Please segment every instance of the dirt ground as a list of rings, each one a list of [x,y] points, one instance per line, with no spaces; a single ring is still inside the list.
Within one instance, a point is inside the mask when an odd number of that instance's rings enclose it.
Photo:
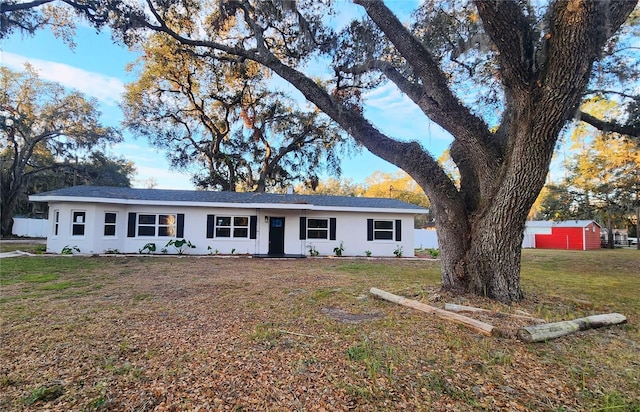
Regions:
[[[625,358],[623,346],[633,349],[624,327],[593,331],[539,345],[522,343],[510,336],[486,337],[447,321],[371,297],[367,290],[374,286],[439,306],[453,299],[438,291],[436,282],[426,286],[420,271],[435,271],[437,263],[399,260],[381,264],[335,259],[269,260],[241,258],[101,258],[86,258],[91,270],[71,270],[50,282],[10,284],[2,287],[0,365],[0,411],[45,410],[184,411],[188,410],[305,411],[357,411],[588,410],[596,405],[639,404],[637,351]],[[477,318],[513,331],[523,320],[495,314]],[[521,306],[507,308],[535,313],[541,298],[533,297]],[[459,299],[455,302],[489,307],[490,301]]]

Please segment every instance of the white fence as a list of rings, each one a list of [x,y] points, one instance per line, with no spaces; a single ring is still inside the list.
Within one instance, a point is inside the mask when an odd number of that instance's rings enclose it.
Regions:
[[[14,221],[12,230],[13,234],[18,236],[35,237],[47,237],[48,220],[46,219],[15,218],[14,217]]]
[[[414,248],[433,249],[439,249],[437,234],[436,230],[418,229],[414,229]]]

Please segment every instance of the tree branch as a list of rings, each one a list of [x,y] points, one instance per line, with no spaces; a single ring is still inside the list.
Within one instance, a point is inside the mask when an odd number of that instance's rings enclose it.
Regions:
[[[625,93],[621,91],[601,89],[589,89],[585,91],[585,95],[611,95],[611,94],[620,96],[621,97],[627,99],[635,100],[640,98],[639,96],[635,95],[631,95],[627,93]]]
[[[55,0],[34,0],[34,1],[22,3],[11,3],[4,1],[0,5],[0,13],[5,13],[10,12],[21,11],[31,9],[39,6],[45,4],[53,2]]]
[[[602,120],[580,110],[575,118],[586,123],[605,133],[609,133],[611,132],[620,134],[631,137],[636,139],[640,139],[640,125],[621,125],[615,122],[610,122]]]
[[[187,38],[174,31],[164,22],[149,0],[147,2],[158,22],[157,26],[145,21],[144,26],[152,30],[165,33],[183,44],[211,49],[252,60],[265,66],[272,70],[299,90],[307,100],[313,103],[374,154],[401,168],[411,174],[431,199],[440,198],[453,205],[460,196],[454,184],[440,167],[435,159],[425,151],[415,142],[408,143],[396,141],[384,135],[359,113],[347,109],[335,100],[319,85],[312,79],[284,63],[271,53],[260,40],[260,33],[256,33],[258,50],[239,49],[216,42]],[[249,19],[248,24],[255,30],[255,24]],[[420,170],[420,176],[410,172]],[[483,151],[478,146],[476,154]],[[486,130],[486,125],[480,121],[483,126],[482,130]],[[245,14],[245,19],[250,18]],[[480,119],[474,118],[476,122]]]
[[[472,162],[477,176],[482,176],[485,190],[489,189],[496,176],[498,160],[501,156],[497,145],[492,144],[491,134],[486,123],[461,103],[450,89],[447,78],[430,52],[397,18],[381,0],[353,0],[357,4],[363,6],[368,15],[385,34],[401,55],[409,64],[421,82],[422,91],[416,103],[429,118],[450,132],[464,150],[473,155]],[[414,91],[414,100],[417,96],[416,84],[409,86],[409,82],[398,72],[387,65],[384,72],[401,89]]]
[[[530,19],[525,16],[517,2],[504,0],[498,1],[474,0],[475,4],[483,23],[485,30],[499,51],[499,58],[501,69],[501,78],[507,89],[514,88],[525,90],[529,88],[535,62],[534,45],[537,41]]]

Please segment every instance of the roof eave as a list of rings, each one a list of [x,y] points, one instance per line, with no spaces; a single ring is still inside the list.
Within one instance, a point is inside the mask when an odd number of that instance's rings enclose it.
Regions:
[[[327,211],[364,212],[376,213],[417,214],[424,214],[429,213],[429,209],[413,208],[400,208],[331,206],[323,206],[306,203],[250,203],[216,202],[205,202],[183,201],[175,200],[170,202],[173,205],[187,207],[231,208],[250,209],[269,209],[292,210]],[[136,199],[108,198],[96,197],[62,196],[50,195],[52,196],[30,195],[29,200],[33,202],[58,202],[91,203],[158,206],[168,206],[168,201]]]

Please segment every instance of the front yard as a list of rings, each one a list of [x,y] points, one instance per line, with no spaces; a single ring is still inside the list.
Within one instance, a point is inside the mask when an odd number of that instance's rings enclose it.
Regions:
[[[210,257],[20,257],[0,260],[0,330],[0,410],[139,410],[329,410],[432,410],[436,411],[501,410],[640,410],[640,292],[639,254],[632,250],[569,252],[526,250],[523,257],[523,286],[528,300],[509,308],[480,298],[455,298],[439,292],[439,260],[320,259],[276,260]],[[545,343],[525,344],[512,337],[485,337],[452,323],[372,297],[367,293],[372,286],[441,307],[448,301],[513,313],[519,310],[552,321],[617,311],[628,317],[628,324],[578,333]],[[495,315],[482,319],[497,326],[514,326],[513,318]]]

